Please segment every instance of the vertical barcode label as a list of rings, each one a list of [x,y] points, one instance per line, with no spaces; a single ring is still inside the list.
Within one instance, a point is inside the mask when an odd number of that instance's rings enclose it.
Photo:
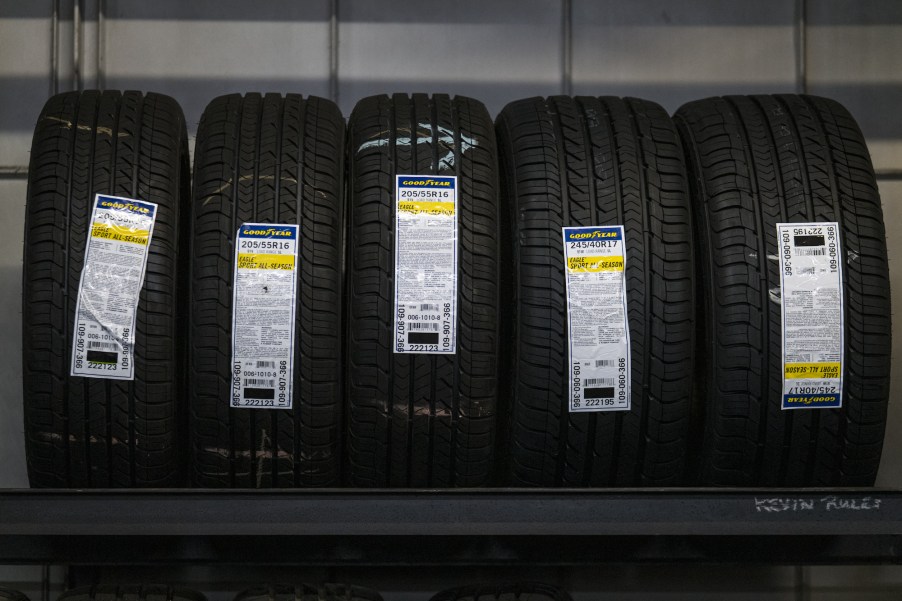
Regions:
[[[835,222],[814,222],[810,223],[777,223],[776,230],[779,251],[780,293],[779,305],[781,313],[782,397],[781,410],[801,409],[835,408],[842,406],[842,382],[844,349],[842,268],[844,261],[841,245],[839,224]]]
[[[563,227],[563,267],[565,271],[569,376],[569,412],[629,411],[631,406],[630,383],[630,344],[626,289],[627,254],[625,248],[625,234],[623,225]]]
[[[87,348],[93,350],[118,351],[120,346],[116,343],[112,342],[88,341]]]

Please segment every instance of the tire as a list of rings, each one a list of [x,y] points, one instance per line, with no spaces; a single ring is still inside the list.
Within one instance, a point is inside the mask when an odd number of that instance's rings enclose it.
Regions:
[[[276,585],[246,590],[235,597],[235,601],[382,601],[382,596],[376,591],[361,587],[342,584],[324,584],[320,585],[301,584],[297,585]]]
[[[0,587],[0,601],[30,601],[28,597],[25,594],[13,589],[2,587]]]
[[[35,487],[169,487],[181,484],[181,438],[183,346],[176,335],[181,326],[184,295],[179,254],[185,238],[180,235],[180,214],[187,206],[190,189],[186,126],[181,109],[172,98],[154,93],[85,91],[59,94],[47,100],[36,126],[31,153],[26,211],[23,296],[23,368],[26,447],[29,481]],[[95,193],[134,198],[159,204],[137,310],[133,382],[69,376],[76,305]]]
[[[553,97],[524,99],[505,106],[496,123],[501,157],[503,197],[507,211],[513,276],[504,305],[511,307],[513,351],[505,481],[516,486],[611,486],[674,485],[682,483],[687,459],[690,405],[693,384],[694,300],[691,232],[687,178],[679,140],[669,116],[655,103],[631,98]],[[626,245],[626,274],[631,367],[631,407],[629,411],[581,413],[569,412],[569,342],[562,226],[624,225]]]
[[[433,596],[430,601],[572,601],[571,597],[566,591],[550,585],[538,583],[517,583],[513,584],[482,586],[470,586],[444,591]]]
[[[202,115],[196,142],[191,244],[190,400],[191,480],[198,487],[320,487],[340,485],[341,469],[342,370],[343,200],[344,121],[338,108],[328,100],[291,94],[233,94],[213,99]],[[293,409],[234,409],[230,408],[234,242],[239,225],[246,222],[299,224],[293,388]]]
[[[191,590],[171,587],[164,585],[142,584],[126,585],[98,585],[73,589],[62,593],[56,601],[206,601],[206,597],[202,593]]]
[[[879,465],[886,418],[890,369],[890,296],[884,225],[874,174],[863,137],[850,114],[836,102],[808,95],[715,97],[686,104],[675,114],[690,166],[699,246],[700,296],[703,300],[701,390],[706,407],[705,430],[698,471],[701,483],[713,485],[818,486],[871,486]],[[782,351],[780,280],[775,223],[831,221],[839,222],[843,260],[844,330],[843,408],[781,411]]]
[[[358,102],[349,121],[350,250],[349,263],[348,388],[349,392],[348,483],[360,487],[473,487],[487,485],[493,472],[499,341],[499,222],[496,202],[498,190],[494,133],[486,108],[476,100],[460,97],[394,94],[370,97]],[[394,244],[394,182],[397,174],[458,176],[458,225],[457,352],[452,356],[393,353]],[[416,128],[417,144],[409,144]]]

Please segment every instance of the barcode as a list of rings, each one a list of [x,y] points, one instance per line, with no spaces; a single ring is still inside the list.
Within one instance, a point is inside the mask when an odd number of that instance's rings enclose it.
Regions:
[[[597,386],[608,386],[606,387],[614,386],[615,383],[614,378],[590,378],[585,380],[584,386],[588,387]]]
[[[801,268],[798,273],[801,275],[815,275],[816,271],[816,267],[804,267],[806,268]]]
[[[275,379],[268,379],[246,378],[245,381],[245,387],[262,387],[275,388]]]
[[[113,342],[88,341],[87,346],[88,349],[98,349],[108,351],[118,351],[119,347],[117,343]]]
[[[418,330],[439,331],[439,324],[435,323],[409,323],[409,330]]]
[[[256,369],[265,368],[269,368],[274,369],[276,366],[275,361],[258,360],[256,363]]]
[[[796,248],[796,256],[826,256],[826,248]]]
[[[616,360],[605,359],[601,360],[595,360],[595,367],[612,367],[616,366]]]
[[[437,311],[439,310],[438,305],[434,304],[421,304],[420,307],[420,311]]]

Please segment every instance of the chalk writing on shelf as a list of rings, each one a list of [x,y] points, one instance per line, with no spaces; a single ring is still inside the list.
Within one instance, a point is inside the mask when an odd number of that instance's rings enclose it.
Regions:
[[[840,497],[830,495],[822,497],[779,497],[755,498],[755,512],[762,513],[800,512],[821,510],[826,512],[837,511],[868,511],[879,510],[882,502],[880,498],[868,496],[860,497]]]

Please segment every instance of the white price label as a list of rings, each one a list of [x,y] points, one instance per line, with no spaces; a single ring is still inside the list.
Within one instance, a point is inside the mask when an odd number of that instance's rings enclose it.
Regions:
[[[802,409],[840,407],[842,403],[843,337],[843,310],[842,263],[838,223],[777,223],[777,236],[780,250],[781,290],[782,353],[783,375],[782,409]]]
[[[563,231],[566,283],[570,386],[569,405],[570,412],[609,411],[628,411],[631,406],[630,383],[631,368],[625,273],[625,240],[623,226],[565,227]]]
[[[142,201],[97,194],[90,222],[83,269],[81,275],[77,300],[71,368],[71,375],[126,380],[134,380],[134,347],[137,306],[145,275],[147,258],[158,205]]]
[[[237,232],[233,293],[232,351],[232,383],[231,406],[237,408],[291,409],[292,397],[297,269],[298,225],[245,223]]]
[[[395,338],[394,353],[454,354],[456,349],[457,297],[457,177],[398,175],[396,181],[395,272],[394,325]]]

